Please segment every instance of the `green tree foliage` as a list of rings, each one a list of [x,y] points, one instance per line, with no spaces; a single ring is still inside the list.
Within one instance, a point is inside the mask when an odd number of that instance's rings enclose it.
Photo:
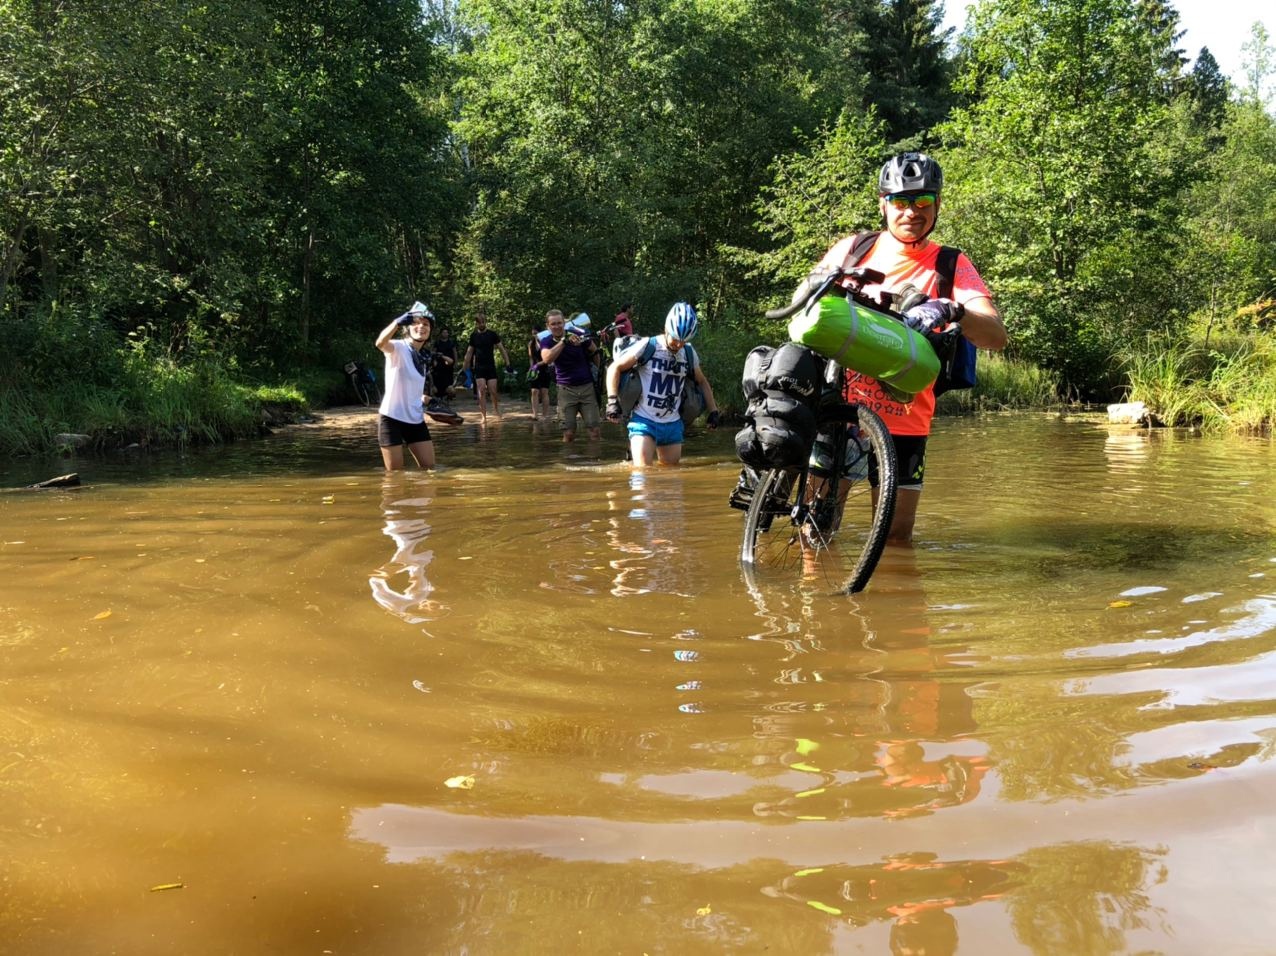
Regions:
[[[772,177],[757,205],[760,229],[770,241],[765,251],[734,249],[729,251],[756,274],[774,277],[786,288],[807,275],[813,265],[837,239],[852,232],[877,227],[880,216],[877,203],[876,178],[885,149],[882,124],[873,113],[861,114],[844,111],[831,128],[822,128],[803,142],[800,148],[777,158],[771,168]]]
[[[945,49],[953,29],[942,29],[944,3],[940,0],[888,0],[869,8],[868,30],[872,41],[866,51],[867,104],[872,104],[885,123],[889,142],[898,143],[918,138],[947,116],[953,104],[952,84],[953,66]]]
[[[386,299],[412,294],[450,244],[460,200],[451,193],[445,117],[431,108],[430,86],[443,71],[416,3],[399,0],[372,8],[352,0],[307,4],[278,0],[222,6],[180,2],[155,6],[105,0],[60,5],[23,0],[0,9],[0,78],[9,94],[0,106],[4,128],[15,133],[0,153],[0,313],[27,330],[55,307],[109,334],[137,333],[177,356],[196,344],[250,361],[305,356],[308,343],[341,335],[355,321],[366,335],[392,306]]]
[[[1247,82],[1242,92],[1242,98],[1253,102],[1264,108],[1269,108],[1276,93],[1276,46],[1271,41],[1271,37],[1261,22],[1252,23],[1250,39],[1241,47],[1246,57],[1244,66]]]
[[[467,7],[473,20],[473,52],[467,56],[460,135],[468,143],[477,193],[465,254],[477,295],[536,313],[551,305],[595,311],[632,299],[645,314],[660,312],[672,298],[692,298],[716,308],[742,296],[738,278],[724,267],[720,245],[751,245],[756,239],[751,205],[768,176],[772,158],[836,113],[859,79],[832,69],[840,48],[826,46],[812,29],[824,12],[816,2],[743,4],[721,0],[671,0],[639,5],[553,0],[514,4],[504,0],[474,0]]]
[[[1235,333],[1253,332],[1276,298],[1276,123],[1253,92],[1263,84],[1265,74],[1251,65],[1251,93],[1225,106],[1218,133],[1210,138],[1214,147],[1204,161],[1206,175],[1184,193],[1181,262],[1191,286],[1191,300],[1206,320],[1205,345],[1216,326]]]
[[[1208,130],[1216,130],[1223,122],[1228,99],[1228,84],[1220,69],[1216,60],[1207,48],[1203,47],[1200,52],[1189,75],[1186,89],[1192,104],[1195,123]]]
[[[979,8],[963,83],[980,101],[958,112],[941,134],[956,147],[949,153],[944,218],[945,237],[970,251],[1013,321],[1015,346],[1021,355],[1060,372],[1067,387],[1083,394],[1096,394],[1110,384],[1110,354],[1130,334],[1181,318],[1182,299],[1175,294],[1169,248],[1148,238],[1172,235],[1176,198],[1193,173],[1194,156],[1171,117],[1168,92],[1177,83],[1172,25],[1149,30],[1139,14],[1147,7],[1124,0],[997,0]]]

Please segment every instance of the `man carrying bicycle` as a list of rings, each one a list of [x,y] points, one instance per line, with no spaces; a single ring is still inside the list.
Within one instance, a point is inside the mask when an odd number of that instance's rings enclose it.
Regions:
[[[949,294],[940,298],[941,277],[937,269],[942,246],[930,240],[940,210],[943,175],[939,164],[925,153],[904,152],[884,163],[879,176],[880,209],[886,226],[866,252],[855,256],[856,234],[836,242],[811,273],[814,278],[851,264],[879,271],[886,277],[880,285],[865,285],[863,291],[874,297],[889,292],[899,304],[910,286],[929,298],[906,308],[904,314],[907,325],[922,332],[940,331],[950,323],[959,323],[963,337],[978,348],[1000,351],[1007,344],[1007,333],[989,291],[970,260],[963,254],[958,254]],[[910,542],[922,489],[926,446],[935,407],[933,385],[908,402],[895,401],[875,379],[847,370],[844,397],[874,410],[886,422],[895,446],[899,477],[897,502],[888,541],[901,544]]]

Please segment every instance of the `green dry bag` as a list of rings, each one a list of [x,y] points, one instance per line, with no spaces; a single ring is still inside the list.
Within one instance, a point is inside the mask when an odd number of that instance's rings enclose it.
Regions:
[[[924,336],[891,317],[866,307],[846,298],[825,296],[798,313],[789,323],[788,331],[790,339],[847,368],[881,381],[908,400],[935,382],[941,363]]]

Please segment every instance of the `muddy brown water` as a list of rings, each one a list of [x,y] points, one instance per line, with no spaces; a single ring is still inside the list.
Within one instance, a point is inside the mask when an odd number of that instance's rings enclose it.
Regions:
[[[1028,415],[940,421],[914,550],[890,549],[867,593],[848,599],[799,582],[750,592],[734,561],[743,517],[724,505],[735,476],[729,434],[692,437],[684,468],[631,476],[618,432],[568,449],[520,408],[480,429],[470,406],[465,426],[435,428],[441,470],[384,477],[363,410],[222,449],[5,465],[7,487],[77,469],[89,483],[82,491],[0,494],[0,832],[5,847],[0,922],[6,953],[1158,953],[1272,953],[1276,839],[1276,516],[1270,441],[1110,430],[1094,420]]]

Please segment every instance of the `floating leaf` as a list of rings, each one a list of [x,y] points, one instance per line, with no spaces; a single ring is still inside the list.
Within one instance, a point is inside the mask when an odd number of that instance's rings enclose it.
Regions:
[[[69,559],[72,561],[76,561],[95,560],[97,556],[91,555],[84,555],[80,556],[76,556]]]
[[[841,910],[818,901],[808,900],[807,905],[820,911],[831,915],[842,916]]]
[[[789,765],[791,769],[812,773],[821,773],[822,771],[817,767],[801,762],[796,762]]]
[[[1125,600],[1118,600],[1110,603],[1107,607],[1118,609],[1133,606],[1133,602]]]
[[[449,778],[444,782],[447,787],[455,789],[472,789],[475,784],[475,777],[466,775],[462,775]]]
[[[798,754],[804,756],[808,755],[820,748],[818,742],[803,738],[798,738],[796,748]]]
[[[108,609],[98,613],[94,616],[93,620],[103,620],[110,617],[112,615],[112,611]]]
[[[150,888],[150,892],[155,892],[179,889],[184,888],[184,884],[179,882],[175,883],[168,883],[156,885]]]
[[[699,916],[706,916],[712,914],[711,904],[706,904],[705,906],[701,907],[696,910],[696,914]]]

